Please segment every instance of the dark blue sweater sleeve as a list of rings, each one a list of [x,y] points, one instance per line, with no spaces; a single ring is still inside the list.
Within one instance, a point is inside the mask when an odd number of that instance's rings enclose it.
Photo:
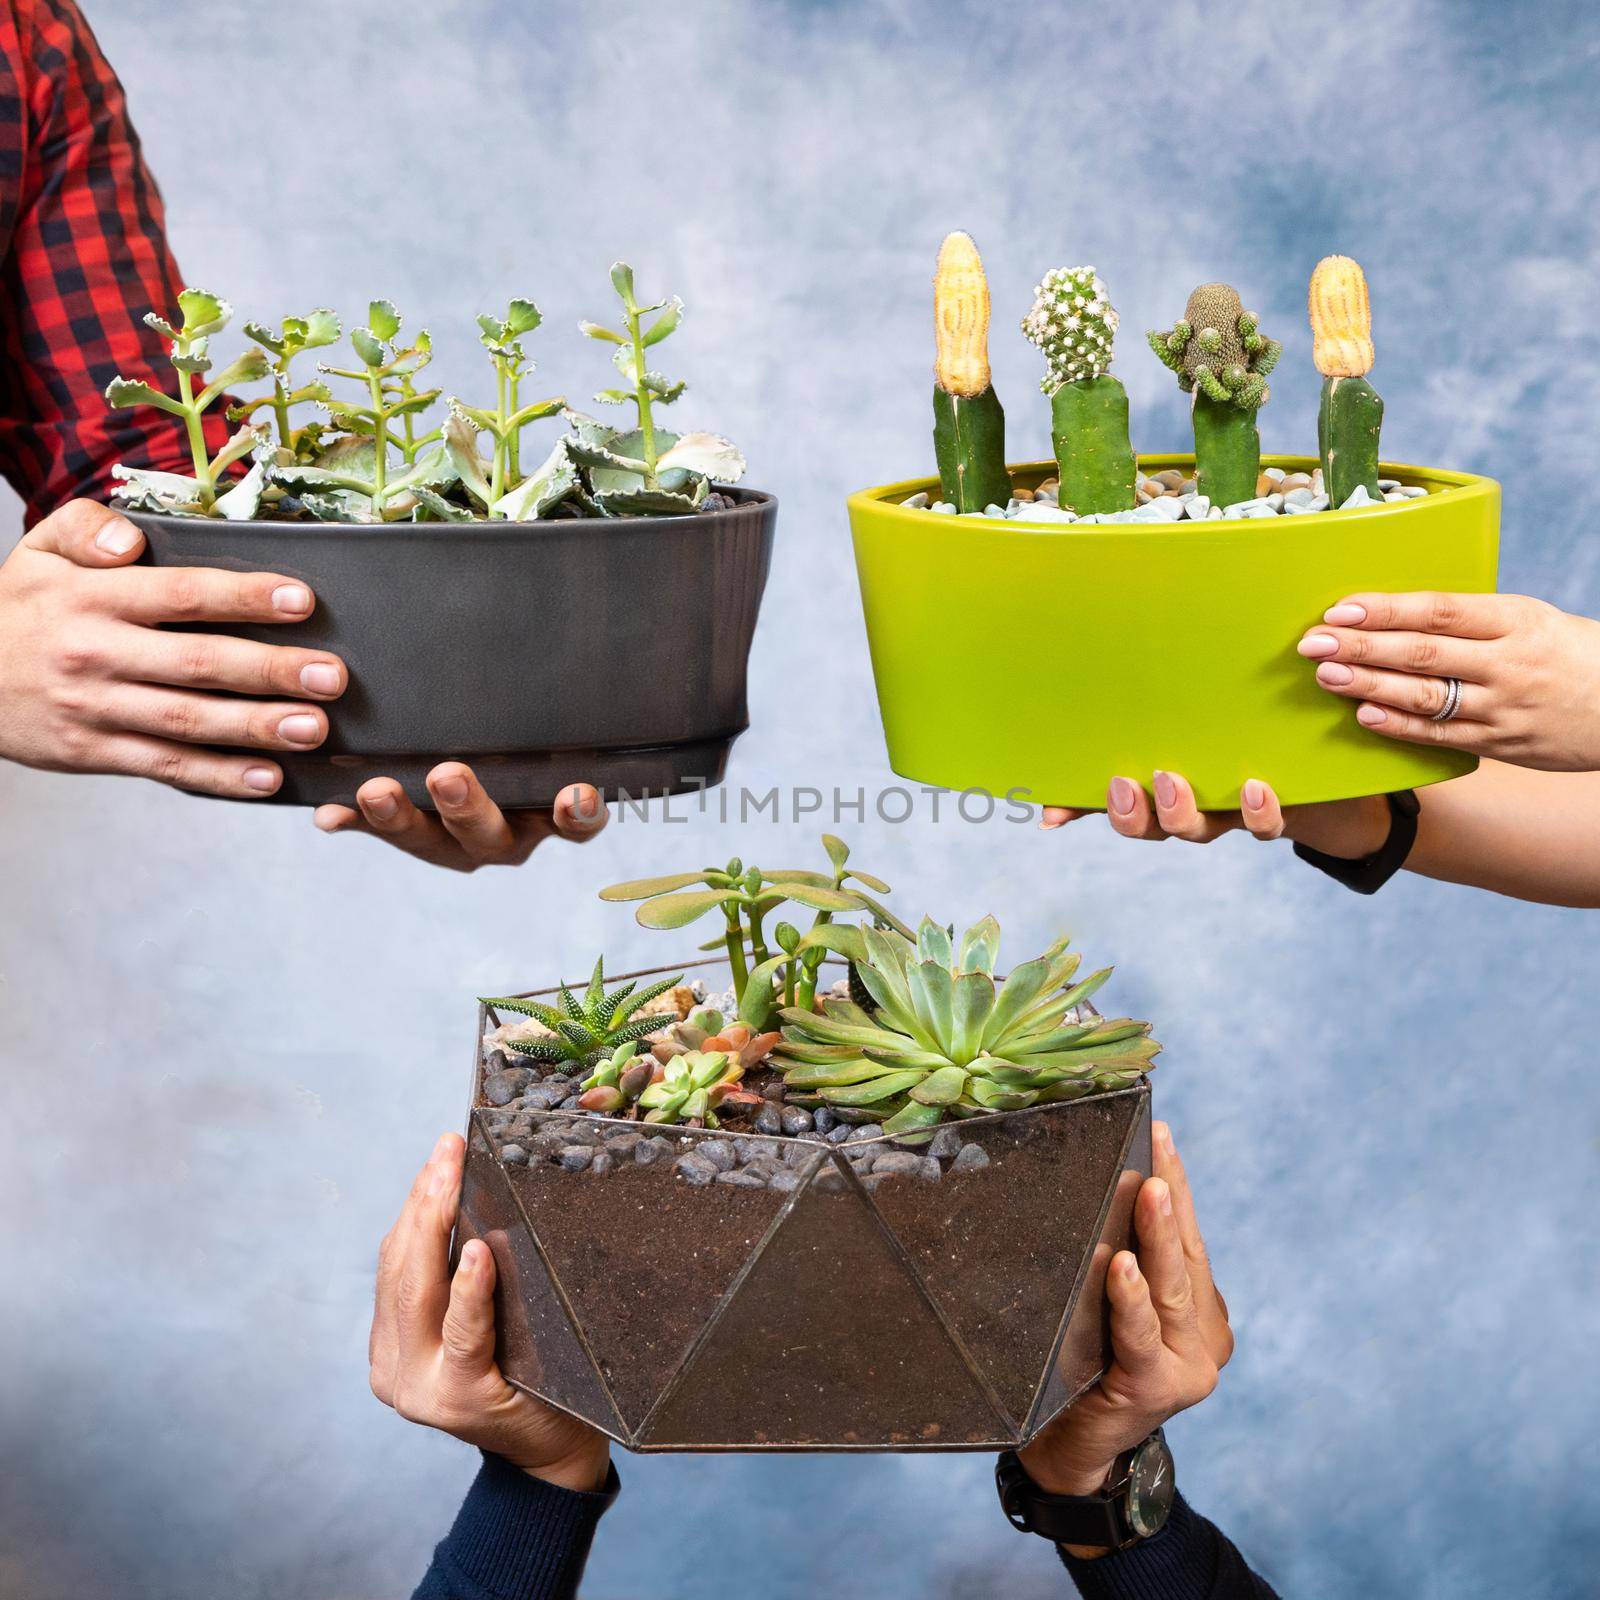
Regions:
[[[1196,1513],[1180,1495],[1176,1498],[1167,1523],[1158,1535],[1125,1551],[1094,1560],[1082,1560],[1061,1552],[1062,1560],[1084,1600],[1279,1600],[1274,1590],[1250,1569],[1234,1546],[1213,1524]]]
[[[448,1535],[435,1549],[434,1558],[411,1600],[571,1600],[577,1593],[597,1524],[619,1493],[620,1481],[613,1465],[603,1490],[585,1494],[542,1483],[498,1457],[487,1455]]]

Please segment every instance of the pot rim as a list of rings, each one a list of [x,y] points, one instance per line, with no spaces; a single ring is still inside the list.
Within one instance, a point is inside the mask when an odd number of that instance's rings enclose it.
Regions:
[[[503,540],[539,533],[552,536],[578,528],[610,529],[622,524],[648,532],[713,520],[725,514],[724,510],[698,510],[687,514],[626,517],[545,518],[514,522],[503,519],[424,523],[404,521],[370,524],[268,519],[238,520],[129,509],[112,498],[106,504],[115,512],[137,523],[142,520],[170,527],[203,529],[226,536],[250,534],[315,534],[320,540],[328,537],[381,540],[424,533],[488,535]],[[774,493],[756,488],[713,483],[713,491],[741,496],[732,511],[759,507],[775,510],[779,502]]]
[[[1321,511],[1311,519],[1319,526],[1329,517],[1344,519],[1397,515],[1447,496],[1454,505],[1466,500],[1498,498],[1500,483],[1485,476],[1453,470],[1382,461],[1379,473],[1408,484],[1421,483],[1431,489],[1427,497]],[[857,513],[887,514],[910,523],[933,515],[942,521],[949,515],[898,503],[909,495],[938,487],[939,475],[935,474],[860,490],[848,496],[847,507],[853,518]],[[1080,532],[1113,538],[1146,539],[1152,530],[1207,531],[1248,527],[1257,532],[1262,518],[1221,518],[1195,522],[1089,523]],[[1073,536],[1079,533],[1081,524],[1030,520],[1022,517],[967,519],[969,524],[983,533],[1023,532]],[[1143,452],[1136,455],[1137,466],[1147,471],[1194,465],[1195,457],[1192,452]],[[1262,453],[1261,465],[1306,472],[1321,464],[1317,456]],[[1053,459],[1008,464],[1007,470],[1019,479],[1042,479],[1058,470]]]

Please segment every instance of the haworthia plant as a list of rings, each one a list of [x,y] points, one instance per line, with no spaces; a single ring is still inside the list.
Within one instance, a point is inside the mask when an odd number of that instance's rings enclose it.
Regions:
[[[481,1002],[499,1011],[528,1016],[548,1031],[536,1037],[506,1040],[506,1048],[543,1063],[573,1062],[591,1066],[604,1054],[663,1029],[676,1020],[676,1016],[641,1012],[641,1008],[681,982],[681,974],[638,988],[636,979],[607,992],[602,958],[596,961],[590,981],[580,998],[565,984],[558,989],[557,1005],[518,997],[484,997]]]

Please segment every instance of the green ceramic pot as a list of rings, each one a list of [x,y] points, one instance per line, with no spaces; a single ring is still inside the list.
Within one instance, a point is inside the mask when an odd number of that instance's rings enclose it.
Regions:
[[[1430,490],[1425,499],[1274,519],[1086,526],[957,517],[901,507],[901,499],[938,484],[932,477],[862,491],[848,500],[857,567],[890,764],[903,777],[956,790],[1021,791],[1034,803],[1103,809],[1109,779],[1122,774],[1147,784],[1157,768],[1185,774],[1205,809],[1234,809],[1247,778],[1269,781],[1286,804],[1327,801],[1435,783],[1472,770],[1475,757],[1387,740],[1358,726],[1351,703],[1320,690],[1295,644],[1330,604],[1358,590],[1491,592],[1496,588],[1500,490],[1492,479],[1386,463],[1383,475]],[[1142,455],[1143,471],[1193,467],[1192,455]],[[1034,484],[1053,473],[1053,462],[1013,468],[1018,484]],[[1316,460],[1278,455],[1264,463],[1309,472]]]

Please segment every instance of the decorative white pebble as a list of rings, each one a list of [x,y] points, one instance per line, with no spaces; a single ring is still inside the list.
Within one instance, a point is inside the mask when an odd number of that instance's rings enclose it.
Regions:
[[[1387,502],[1399,502],[1404,500],[1405,496],[1401,494],[1398,490],[1389,490],[1384,492],[1382,498]]]
[[[937,501],[932,504],[928,509],[934,512],[944,514],[955,514],[956,508],[954,504],[949,502]]]
[[[1399,480],[1381,478],[1377,480],[1377,486],[1380,491],[1388,491],[1398,489],[1402,486]]]
[[[922,509],[929,507],[929,497],[927,491],[921,491],[909,497],[900,503],[905,507]]]
[[[1315,497],[1314,491],[1308,487],[1301,487],[1291,491],[1282,498],[1286,510],[1297,507],[1303,510],[1308,508],[1310,503]]]
[[[1402,498],[1407,499],[1423,498],[1427,496],[1429,492],[1424,486],[1402,486],[1399,492]]]
[[[1374,503],[1364,484],[1358,484],[1339,509],[1349,509]]]
[[[1003,517],[1005,514],[1005,508],[996,503],[990,503],[984,508],[983,515],[990,517]]]
[[[1278,467],[1267,467],[1265,470],[1265,475],[1274,481],[1281,481],[1285,475],[1285,470]]]
[[[1274,510],[1280,509],[1284,503],[1284,496],[1279,493],[1271,493],[1266,498],[1266,504]]]
[[[1221,520],[1225,517],[1225,512],[1223,508],[1212,506],[1206,516],[1206,520]]]
[[[1328,509],[1331,499],[1324,493],[1319,492],[1305,509],[1314,512]]]

